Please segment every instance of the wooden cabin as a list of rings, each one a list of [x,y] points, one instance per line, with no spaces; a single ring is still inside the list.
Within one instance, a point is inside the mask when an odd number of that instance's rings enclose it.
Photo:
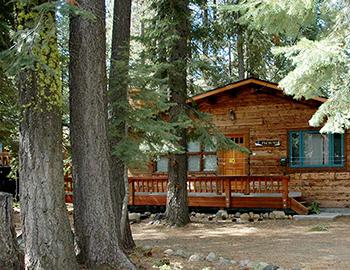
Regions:
[[[188,102],[195,102],[199,110],[212,114],[215,124],[229,138],[251,150],[251,154],[246,154],[236,151],[218,151],[197,142],[188,142],[188,159],[189,177],[188,181],[189,205],[199,207],[242,208],[265,208],[282,209],[289,208],[298,213],[306,213],[307,209],[300,202],[318,202],[321,207],[350,207],[350,175],[348,171],[349,161],[349,134],[320,134],[318,128],[311,127],[308,122],[317,109],[326,99],[318,97],[308,100],[296,100],[284,94],[277,84],[253,78],[248,78],[192,97]],[[167,157],[160,157],[147,172],[138,172],[129,177],[129,205],[166,205]]]

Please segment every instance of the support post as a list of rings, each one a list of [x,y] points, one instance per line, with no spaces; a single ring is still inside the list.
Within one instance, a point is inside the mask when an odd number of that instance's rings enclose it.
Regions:
[[[288,177],[283,177],[282,180],[282,186],[283,190],[282,197],[282,205],[283,209],[289,208],[288,207],[288,196],[289,192],[288,187],[288,179],[289,181]]]
[[[225,198],[226,208],[230,208],[231,204],[231,194],[230,179],[225,179],[224,186],[225,194]]]
[[[129,178],[129,205],[134,205],[134,196],[135,192],[134,187],[134,182],[131,178],[131,181]]]

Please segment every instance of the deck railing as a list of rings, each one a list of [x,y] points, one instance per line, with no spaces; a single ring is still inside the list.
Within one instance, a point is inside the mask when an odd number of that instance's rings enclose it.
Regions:
[[[10,153],[8,152],[0,152],[0,166],[10,166]]]
[[[256,194],[267,194],[277,193],[281,194],[283,206],[283,208],[287,208],[288,192],[288,182],[289,178],[286,176],[196,176],[194,177],[188,177],[187,187],[188,193],[220,195],[225,196],[226,207],[230,207],[232,197],[232,193],[237,193],[245,195]],[[135,177],[129,177],[129,203],[133,206],[134,199],[137,194],[144,193],[150,196],[153,194],[166,193],[168,180],[167,176],[161,176],[139,177],[133,176]]]

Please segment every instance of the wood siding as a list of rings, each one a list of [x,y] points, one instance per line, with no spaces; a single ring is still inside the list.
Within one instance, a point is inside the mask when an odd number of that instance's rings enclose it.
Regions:
[[[291,129],[314,129],[307,123],[321,103],[317,101],[296,101],[289,97],[284,96],[275,90],[269,89],[260,90],[251,86],[218,94],[212,97],[205,98],[197,101],[198,106],[201,111],[211,113],[217,126],[226,134],[231,134],[245,132],[249,133],[249,147],[253,154],[249,158],[248,164],[249,168],[248,175],[290,175],[290,191],[301,191],[306,201],[318,201],[322,207],[350,207],[350,174],[346,169],[349,165],[349,158],[350,149],[349,136],[345,134],[345,149],[346,163],[344,168],[302,169],[295,169],[280,165],[280,159],[288,156],[288,134]],[[281,146],[255,146],[256,140],[280,140]],[[230,110],[234,110],[235,120],[230,120]]]

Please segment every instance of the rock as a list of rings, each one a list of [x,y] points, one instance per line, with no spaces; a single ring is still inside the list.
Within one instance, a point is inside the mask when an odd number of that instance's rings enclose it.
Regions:
[[[194,254],[190,256],[188,261],[191,262],[196,262],[201,261],[203,260],[203,256],[197,253],[195,254]]]
[[[150,212],[146,212],[140,215],[141,220],[148,219],[151,215],[151,213]]]
[[[240,212],[236,212],[234,216],[237,218],[240,218],[240,214],[241,216]]]
[[[247,266],[250,262],[247,258],[246,260],[243,260],[239,261],[239,266],[242,267],[242,268]]]
[[[253,212],[249,212],[249,217],[253,219],[254,217],[254,213]]]
[[[141,220],[141,214],[139,213],[129,213],[129,220],[130,222],[134,222],[139,223]]]
[[[254,266],[253,270],[263,270],[270,264],[268,264],[264,262],[260,262],[258,263]]]
[[[219,210],[216,214],[217,219],[218,218],[222,218],[220,219],[225,220],[228,218],[228,214],[226,210]]]
[[[272,213],[275,219],[286,219],[287,217],[284,211],[273,211]]]
[[[217,258],[217,257],[215,253],[214,252],[210,252],[207,256],[206,259],[207,261],[212,262],[218,259]]]
[[[174,255],[175,251],[174,253],[174,250],[170,249],[166,249],[163,253],[168,256],[170,256]]]
[[[248,222],[250,219],[250,215],[248,213],[244,213],[240,215],[240,218],[242,222]]]
[[[192,211],[190,214],[190,216],[195,217],[196,216],[196,212]]]
[[[195,216],[197,218],[201,218],[201,213],[196,213]]]
[[[265,213],[261,216],[265,219],[268,219],[269,217],[269,213]]]
[[[218,264],[224,266],[222,265],[227,265],[231,264],[231,261],[225,258],[221,257],[219,257],[218,262]]]
[[[165,265],[170,265],[170,262],[168,258],[162,258],[158,260],[154,263],[154,266],[159,267],[161,267]]]
[[[163,213],[157,213],[154,218],[156,220],[161,220],[165,218],[165,214]]]
[[[151,219],[155,219],[156,215],[157,214],[151,214],[150,217]]]
[[[234,260],[230,260],[230,262],[233,266],[234,265],[238,264],[238,262]]]
[[[254,221],[258,221],[260,219],[260,215],[258,214],[254,214],[253,217]]]
[[[293,220],[293,216],[292,215],[288,215],[288,218],[289,220]]]
[[[213,216],[208,216],[208,221],[212,221],[213,220]]]
[[[187,255],[184,250],[180,249],[179,250],[175,250],[177,251],[173,254],[176,256],[184,258],[187,258]]]
[[[275,270],[279,269],[279,266],[273,265],[268,265],[264,268],[262,269],[265,270]]]

